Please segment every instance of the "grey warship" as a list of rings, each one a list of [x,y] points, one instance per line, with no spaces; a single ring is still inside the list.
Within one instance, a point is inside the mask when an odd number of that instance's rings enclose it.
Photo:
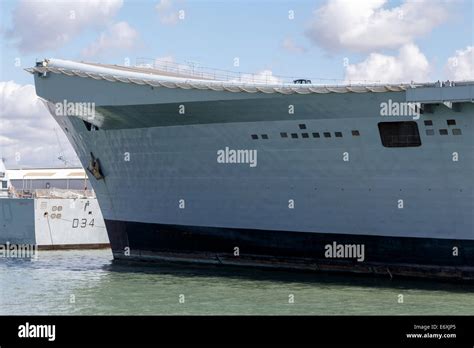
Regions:
[[[166,71],[151,67],[132,67],[47,59],[26,70],[34,75],[37,95],[43,100],[71,143],[84,166],[89,168],[89,176],[102,210],[115,260],[187,262],[322,271],[352,272],[376,275],[442,279],[474,280],[474,103],[474,82],[321,85],[305,80],[285,82],[232,79],[189,71]],[[91,115],[58,112],[58,106],[68,103],[93,105],[95,114]],[[414,115],[399,112],[406,104]],[[355,255],[356,250],[363,251],[363,255]]]

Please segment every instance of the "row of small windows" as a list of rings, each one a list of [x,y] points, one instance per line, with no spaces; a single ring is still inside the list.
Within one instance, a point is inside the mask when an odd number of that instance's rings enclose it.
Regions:
[[[301,138],[321,138],[321,134],[318,132],[307,133],[305,132],[306,133],[301,133]],[[292,133],[282,132],[280,134],[281,138],[288,138],[290,137],[294,139],[298,139],[300,134],[296,133]],[[331,138],[332,136],[331,132],[324,132],[323,131],[322,136],[326,138]],[[334,136],[337,138],[342,138],[343,136],[342,132],[334,132]],[[352,130],[351,134],[353,135],[351,136],[360,136],[360,132],[357,130]],[[259,135],[255,134],[251,134],[251,138],[255,140],[259,139]],[[262,139],[269,139],[268,135],[266,134],[261,134],[260,137]],[[306,125],[300,125],[300,129],[306,129]],[[304,126],[304,128],[301,127]]]
[[[414,147],[421,146],[421,140],[418,129],[417,123],[412,121],[406,122],[380,122],[378,126],[383,146],[388,147]],[[288,138],[299,139],[299,133],[293,133],[281,132],[280,134],[281,138]],[[461,129],[456,128],[451,130],[453,135],[462,135]],[[426,135],[431,136],[435,134],[435,129],[425,129]],[[449,133],[448,129],[439,129],[439,135],[448,135]],[[321,138],[320,132],[313,132],[311,135],[314,138]],[[332,134],[329,132],[323,132],[322,135],[326,138],[331,138]],[[309,134],[305,132],[300,134],[302,138],[310,138],[310,132]],[[359,136],[360,134],[358,130],[352,130],[352,136]],[[343,137],[342,132],[334,132],[334,137]],[[454,125],[456,124],[455,120],[447,120],[447,125]],[[268,139],[268,134],[262,134],[260,139]],[[306,125],[300,123],[299,128],[302,129],[306,129]],[[425,125],[432,125],[432,121],[430,120],[425,121]],[[259,139],[258,135],[255,134],[251,135],[252,139]]]
[[[421,141],[416,122],[381,122],[379,125],[379,130],[382,140],[382,144],[386,147],[406,147],[421,146]],[[301,139],[302,138],[321,138],[321,134],[319,132],[307,133],[301,133]],[[293,133],[281,132],[280,134],[281,138],[287,138],[298,139],[300,136],[298,133]],[[436,133],[434,129],[426,129],[425,132],[427,136],[432,136]],[[462,130],[457,128],[451,130],[453,135],[462,135]],[[439,135],[448,135],[449,133],[448,129],[439,129]],[[446,121],[448,126],[456,125],[456,121],[451,119]],[[356,129],[351,131],[352,136],[360,136],[360,132]],[[322,136],[326,138],[331,138],[332,134],[329,132],[323,132]],[[425,120],[424,122],[425,126],[433,126],[432,120]],[[343,136],[342,132],[334,132],[334,136],[337,138],[342,138]],[[260,134],[261,139],[269,139],[268,134]],[[307,129],[305,124],[299,124],[299,128],[303,130]],[[259,139],[257,134],[251,135],[252,139]]]
[[[352,130],[352,132],[351,132],[353,136],[359,136],[360,134],[361,133],[357,130]],[[306,130],[307,128],[305,124],[299,124],[299,128],[302,130]],[[335,137],[342,137],[342,132],[335,132]],[[314,138],[320,138],[319,133],[312,133]],[[328,132],[324,132],[324,137],[331,137],[331,134]],[[281,133],[282,137],[286,137],[282,135],[287,133]],[[303,136],[304,139],[307,136]],[[307,133],[302,133],[305,134]]]
[[[311,133],[311,135],[314,138],[321,138],[321,137],[320,133],[316,132]],[[332,136],[330,132],[323,132],[323,136],[326,138],[331,138]],[[291,138],[295,139],[299,138],[299,137],[298,133],[290,133]],[[288,133],[284,132],[281,132],[280,135],[283,138],[287,138],[289,137]],[[310,134],[308,133],[301,133],[301,137],[304,138],[309,138],[310,136]],[[334,133],[335,137],[343,137],[342,132],[336,132]]]
[[[425,129],[426,135],[431,136],[435,134],[435,133],[434,129]],[[462,135],[462,133],[461,129],[452,129],[452,134],[455,135]],[[439,129],[439,134],[442,135],[448,135],[448,130],[446,129]]]
[[[456,125],[456,120],[452,119],[448,119],[450,120],[447,120],[447,124],[448,126],[455,125]],[[431,120],[425,120],[424,123],[425,126],[433,126],[433,121]]]

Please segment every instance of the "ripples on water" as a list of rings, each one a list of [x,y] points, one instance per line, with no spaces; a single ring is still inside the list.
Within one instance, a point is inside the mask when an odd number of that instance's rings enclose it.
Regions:
[[[143,314],[154,315],[230,315],[234,314],[251,315],[298,315],[405,315],[442,315],[474,314],[474,287],[468,285],[366,278],[339,275],[307,274],[272,271],[223,269],[214,266],[204,267],[157,265],[151,266],[118,264],[113,262],[110,250],[88,251],[40,251],[36,260],[0,258],[0,315],[23,314],[39,315],[43,314],[110,315],[120,314],[137,315]],[[289,294],[293,294],[295,303],[289,304]],[[399,294],[403,295],[403,303],[398,303]],[[180,295],[184,295],[184,304],[179,303]]]

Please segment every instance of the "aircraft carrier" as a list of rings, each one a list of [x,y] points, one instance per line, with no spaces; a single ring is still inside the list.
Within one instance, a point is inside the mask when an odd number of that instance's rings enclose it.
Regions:
[[[474,82],[465,81],[424,83],[322,85],[303,79],[292,81],[258,80],[247,76],[227,77],[183,69],[174,71],[153,66],[121,66],[47,59],[26,70],[34,75],[37,95],[45,101],[51,113],[65,133],[88,172],[102,210],[115,260],[168,261],[363,273],[393,277],[400,276],[474,280],[474,179]]]

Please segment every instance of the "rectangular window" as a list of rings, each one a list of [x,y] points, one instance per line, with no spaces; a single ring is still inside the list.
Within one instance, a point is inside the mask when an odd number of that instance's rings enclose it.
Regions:
[[[298,134],[297,133],[293,133],[292,132],[291,137],[295,139],[298,138]]]
[[[461,129],[453,129],[452,131],[453,135],[462,135]]]
[[[301,136],[302,134],[302,138],[309,138],[309,134],[307,133],[302,133]]]
[[[439,131],[440,135],[448,135],[448,130],[446,129],[440,129]]]
[[[281,132],[280,134],[282,138],[287,138],[288,136],[286,132]]]
[[[313,132],[312,134],[313,138],[320,138],[320,134],[317,132]]]
[[[424,123],[425,126],[433,126],[433,124],[432,120],[425,120]]]
[[[329,132],[324,132],[323,135],[324,133],[324,137],[329,138],[331,137],[331,133]]]
[[[335,137],[342,137],[342,132],[335,132]]]
[[[266,134],[262,134],[261,137],[263,139],[268,139],[268,135]]]
[[[306,125],[304,124],[299,124],[299,128],[302,130],[306,129]]]
[[[7,185],[7,181],[1,181],[2,185],[2,189],[7,189],[8,188]]]
[[[418,126],[416,122],[412,121],[401,121],[399,122],[380,122],[378,125],[380,135],[383,146],[388,147],[412,147],[421,146],[421,140],[419,135]]]
[[[360,134],[358,130],[352,130],[352,136],[359,136]]]
[[[251,138],[255,140],[258,139],[258,135],[254,134],[253,135],[252,133]]]
[[[453,119],[449,119],[448,121],[447,119],[447,124],[450,125],[456,125],[456,121]]]

